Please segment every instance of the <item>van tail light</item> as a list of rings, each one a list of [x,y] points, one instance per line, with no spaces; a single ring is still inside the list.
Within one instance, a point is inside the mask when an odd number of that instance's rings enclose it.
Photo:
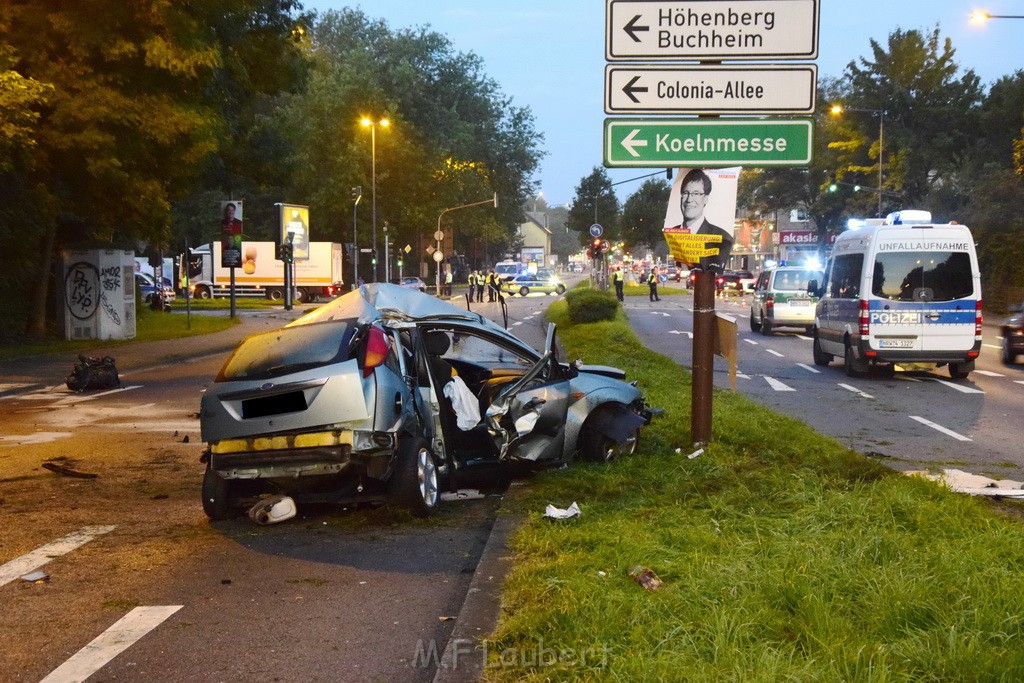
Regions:
[[[869,302],[866,300],[859,300],[859,334],[863,337],[870,335],[869,316]]]
[[[765,307],[768,309],[773,309],[774,303],[774,299],[773,295],[768,295],[765,299]]]
[[[982,338],[983,319],[982,306],[982,301],[979,299],[976,303],[975,333],[976,340],[981,340]]]
[[[389,341],[383,330],[376,326],[371,326],[369,330],[365,346],[363,361],[363,377],[368,377],[373,373],[373,369],[385,363],[389,349]]]

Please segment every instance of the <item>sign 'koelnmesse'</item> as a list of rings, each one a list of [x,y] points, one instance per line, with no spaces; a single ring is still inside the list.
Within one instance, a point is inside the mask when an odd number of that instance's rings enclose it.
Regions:
[[[605,72],[605,110],[607,114],[794,115],[813,113],[815,105],[817,70],[814,64],[722,64],[728,60],[808,60],[817,58],[820,0],[606,0],[606,59],[611,62]],[[604,127],[604,164],[610,167],[718,166],[801,166],[810,164],[814,129],[811,119],[777,118],[717,119],[606,119]],[[688,64],[620,64],[639,61],[716,62]]]

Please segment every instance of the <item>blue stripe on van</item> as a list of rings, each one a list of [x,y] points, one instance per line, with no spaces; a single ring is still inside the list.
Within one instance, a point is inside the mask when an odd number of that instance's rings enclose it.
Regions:
[[[948,302],[909,302],[878,299],[869,299],[869,312],[873,313],[917,311],[923,318],[922,323],[930,325],[967,324],[974,324],[976,320],[976,299],[964,299]],[[934,320],[926,317],[932,313],[939,313],[941,318]]]

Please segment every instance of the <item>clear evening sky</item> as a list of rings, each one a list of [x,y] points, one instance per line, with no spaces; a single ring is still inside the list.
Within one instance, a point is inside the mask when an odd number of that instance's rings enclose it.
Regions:
[[[580,179],[602,164],[602,146],[605,4],[600,0],[416,0],[373,0],[359,6],[368,16],[385,20],[394,29],[428,25],[449,38],[457,51],[475,53],[483,59],[486,72],[518,106],[528,106],[534,114],[536,128],[546,136],[542,146],[547,152],[536,178],[547,202],[554,205],[571,201]],[[956,50],[955,59],[962,70],[972,68],[985,85],[1024,68],[1024,19],[993,19],[979,26],[968,19],[975,10],[985,10],[993,15],[1024,15],[1024,0],[992,0],[988,3],[956,0],[822,0],[818,63],[819,77],[841,75],[848,62],[870,54],[870,38],[884,45],[894,29],[931,31],[936,25]],[[352,5],[341,0],[305,0],[306,8],[321,11]],[[645,174],[638,169],[609,169],[613,183]],[[616,186],[622,200],[638,187],[639,182]]]

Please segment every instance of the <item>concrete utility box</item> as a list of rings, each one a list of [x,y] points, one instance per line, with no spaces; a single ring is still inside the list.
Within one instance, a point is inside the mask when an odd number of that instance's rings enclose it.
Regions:
[[[109,340],[134,338],[136,334],[134,252],[121,250],[85,249],[81,250],[67,250],[62,253],[64,278],[63,287],[65,339],[69,340],[86,339]]]

